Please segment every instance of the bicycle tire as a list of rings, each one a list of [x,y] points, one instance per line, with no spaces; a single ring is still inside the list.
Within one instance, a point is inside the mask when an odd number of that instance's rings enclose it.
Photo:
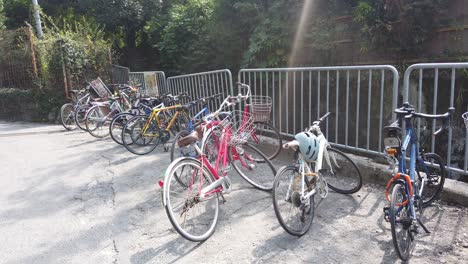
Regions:
[[[428,171],[424,172],[422,168],[417,161],[416,172],[421,182],[424,177],[425,181],[422,196],[423,206],[428,206],[435,200],[439,197],[443,189],[444,184],[446,175],[444,163],[441,157],[434,153],[425,153],[422,157],[424,161],[434,164],[430,166],[425,165]],[[429,172],[429,177],[427,176]]]
[[[172,131],[175,136],[177,133],[187,129],[187,124],[188,124],[190,119],[188,115],[185,111],[181,112],[180,112],[174,125],[174,130]]]
[[[276,170],[270,160],[264,154],[251,144],[247,143],[238,146],[232,146],[228,148],[228,157],[231,164],[240,176],[250,184],[259,190],[268,191],[272,191],[274,178],[276,174]],[[246,175],[250,172],[250,176]]]
[[[91,107],[90,105],[81,105],[76,108],[75,114],[74,116],[75,122],[80,129],[87,132],[85,121],[86,115],[88,111]]]
[[[269,160],[273,160],[280,152],[282,148],[282,139],[280,134],[278,130],[274,127],[268,123],[264,122],[254,122],[255,130],[255,140],[253,136],[249,138],[249,143],[255,146],[267,156]]]
[[[362,177],[359,169],[355,163],[347,155],[340,151],[331,147],[327,147],[327,151],[330,158],[330,164],[328,164],[327,160],[324,154],[324,158],[322,164],[322,169],[320,170],[320,174],[325,180],[330,188],[335,191],[339,193],[346,194],[351,194],[359,191],[362,186]],[[330,165],[334,168],[329,168],[329,165]]]
[[[126,137],[122,134],[122,141],[127,150],[134,154],[139,155],[145,155],[151,152],[159,145],[160,141],[158,134],[159,132],[159,128],[153,127],[147,129],[147,133],[150,132],[154,132],[156,136],[147,136],[141,135],[141,131],[146,123],[149,117],[147,116],[135,116],[127,122],[122,132],[129,131],[131,137]]]
[[[181,130],[183,131],[178,132],[175,136],[171,146],[171,151],[170,156],[171,162],[180,157],[191,157],[195,158],[197,154],[195,150],[192,145],[181,147],[176,142],[180,140],[179,139],[184,137],[190,134],[191,132],[185,130]]]
[[[65,129],[70,131],[76,129],[77,127],[74,116],[74,105],[70,103],[66,103],[61,107],[60,114],[60,119],[62,124]]]
[[[202,143],[201,149],[203,153],[204,155],[205,153],[207,160],[211,163],[209,164],[214,165],[216,161],[216,158],[218,154],[219,144],[220,144],[218,136],[212,131],[220,128],[215,126],[211,128],[206,132],[206,136],[204,135],[205,140]]]
[[[298,166],[292,165],[288,165],[280,168],[277,173],[274,180],[272,193],[273,199],[273,205],[276,217],[285,231],[292,235],[299,237],[307,233],[311,226],[313,221],[315,210],[315,202],[314,198],[315,194],[309,197],[309,205],[299,200],[300,198],[301,184],[295,184],[298,186],[289,186],[297,182],[295,177],[300,177],[298,181],[302,180],[302,176],[299,172]],[[285,196],[281,191],[285,188],[281,187],[286,187],[286,192]],[[293,226],[293,222],[298,222],[298,227]],[[309,182],[305,180],[306,187],[309,188]],[[294,190],[293,191],[288,198],[290,190]],[[283,208],[286,209],[283,214]],[[290,212],[286,212],[288,208]],[[291,213],[294,209],[295,213]]]
[[[128,133],[124,132],[125,125],[129,120],[135,116],[135,114],[126,112],[128,113],[120,113],[114,116],[109,126],[109,133],[111,137],[114,141],[115,142],[120,145],[123,145],[123,141],[122,137],[126,136]]]
[[[404,185],[400,183],[396,183],[393,187],[389,212],[389,219],[391,224],[392,240],[396,251],[399,258],[404,261],[408,260],[414,238],[412,237],[410,229],[410,225],[405,226],[404,222],[402,220],[407,222],[411,221],[410,215],[409,202],[404,205],[397,205],[403,203],[407,198],[406,190]],[[400,232],[397,228],[402,229]]]
[[[109,131],[108,126],[109,125],[108,120],[109,119],[108,115],[112,115],[112,110],[107,106],[95,105],[89,109],[86,115],[85,122],[88,133],[97,138],[103,138],[109,135]]]
[[[199,242],[207,240],[214,232],[219,218],[219,201],[217,193],[205,200],[197,199],[198,192],[205,185],[195,186],[197,184],[202,184],[206,181],[207,184],[213,182],[214,177],[209,170],[201,167],[200,161],[186,157],[178,159],[172,163],[166,171],[164,182],[164,195],[163,193],[165,211],[172,225],[181,236],[193,242]],[[198,210],[205,208],[205,209],[214,208],[214,212],[212,216],[208,214],[204,214],[193,219],[189,218],[193,215],[186,214],[199,204],[204,206]],[[195,229],[189,230],[189,224],[205,217],[207,218],[201,220],[202,230]],[[182,193],[181,203],[176,204],[177,193]],[[188,176],[184,184],[180,184],[180,177],[186,176]],[[204,180],[199,179],[201,174],[196,170],[202,170]],[[177,216],[184,220],[184,226],[182,226]],[[182,207],[182,213],[177,212],[178,207]],[[195,192],[188,195],[187,191],[191,192]],[[184,175],[184,169],[188,173]],[[178,175],[176,180],[174,175]],[[203,228],[204,225],[208,228]]]

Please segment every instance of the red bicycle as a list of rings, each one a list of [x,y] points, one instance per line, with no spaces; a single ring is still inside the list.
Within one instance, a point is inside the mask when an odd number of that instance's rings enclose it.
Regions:
[[[218,125],[211,128],[203,137],[201,148],[195,143],[198,139],[198,134],[195,130],[187,136],[179,140],[178,145],[192,145],[198,154],[198,158],[186,157],[178,158],[171,163],[166,171],[163,187],[163,204],[170,221],[178,233],[188,240],[199,242],[208,239],[214,232],[218,220],[220,199],[225,202],[224,194],[231,192],[232,186],[228,173],[232,165],[243,178],[255,187],[262,190],[271,191],[276,171],[269,159],[258,149],[247,142],[254,130],[253,118],[250,113],[242,111],[233,111],[229,116],[220,121]],[[209,118],[218,116],[222,109],[234,105],[249,96],[249,91],[246,96],[241,95],[235,96],[228,96],[221,105],[219,110],[211,114]],[[205,150],[210,139],[217,147],[216,158],[211,160],[215,164],[211,164]]]

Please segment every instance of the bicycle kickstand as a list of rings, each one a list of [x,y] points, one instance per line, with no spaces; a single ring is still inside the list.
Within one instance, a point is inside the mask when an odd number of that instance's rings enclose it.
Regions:
[[[429,234],[431,233],[425,226],[419,218],[417,218],[417,220],[420,225],[428,235]]]

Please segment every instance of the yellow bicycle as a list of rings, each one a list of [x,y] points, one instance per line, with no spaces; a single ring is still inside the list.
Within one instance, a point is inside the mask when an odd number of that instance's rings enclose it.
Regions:
[[[161,143],[164,145],[169,141],[171,132],[174,135],[178,132],[186,128],[189,118],[188,112],[193,105],[189,103],[184,105],[178,104],[166,107],[163,103],[153,108],[150,116],[136,116],[128,121],[122,131],[123,135],[122,136],[124,146],[133,154],[144,155],[151,152]],[[164,146],[165,151],[168,151],[168,147]],[[128,135],[124,135],[125,132]]]

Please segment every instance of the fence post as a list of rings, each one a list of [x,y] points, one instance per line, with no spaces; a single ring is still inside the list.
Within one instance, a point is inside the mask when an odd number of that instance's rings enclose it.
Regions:
[[[35,53],[33,41],[33,35],[32,26],[29,24],[27,24],[28,30],[29,41],[30,45],[31,55],[31,61],[33,69],[34,77],[37,78],[38,78],[37,64],[36,63]]]

